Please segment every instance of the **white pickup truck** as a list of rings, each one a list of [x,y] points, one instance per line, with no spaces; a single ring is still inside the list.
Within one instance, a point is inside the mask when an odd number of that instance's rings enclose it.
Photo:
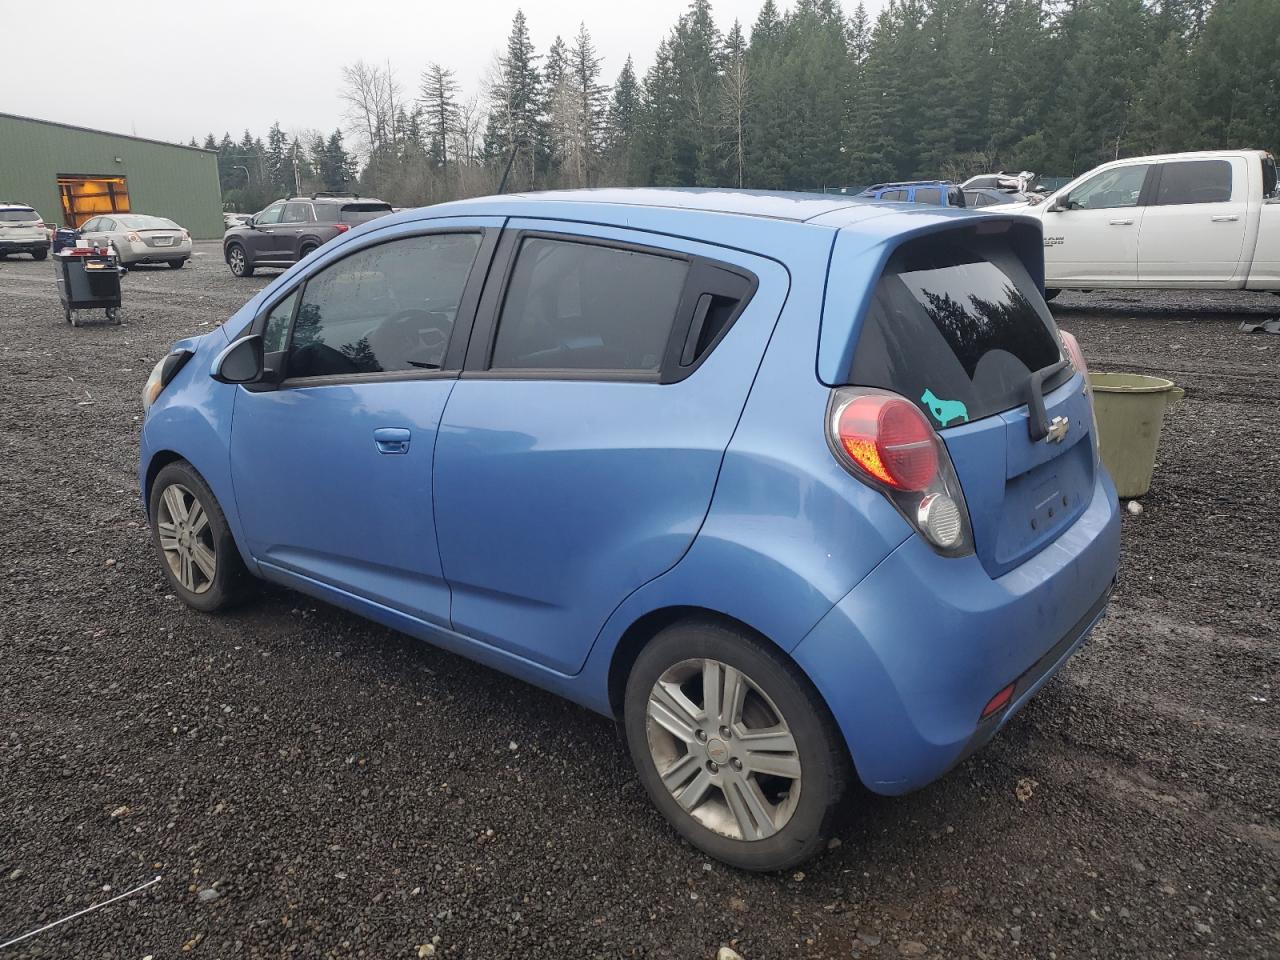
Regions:
[[[1043,222],[1046,268],[1046,294],[1050,299],[1062,289],[1129,288],[1243,289],[1280,292],[1280,192],[1277,188],[1277,165],[1271,153],[1255,150],[1229,150],[1130,158],[1107,163],[1075,179],[1035,205],[1017,204],[1018,211],[1038,216]]]

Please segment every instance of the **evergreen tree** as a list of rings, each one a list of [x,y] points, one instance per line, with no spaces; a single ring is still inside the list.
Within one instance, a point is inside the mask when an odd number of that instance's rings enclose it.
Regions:
[[[458,87],[453,71],[433,61],[422,75],[421,86],[421,101],[426,115],[428,152],[432,162],[447,171],[449,146],[457,134],[459,116],[457,99]]]
[[[610,90],[599,82],[603,60],[597,53],[585,23],[581,23],[568,57],[567,83],[572,91],[576,129],[574,158],[576,179],[579,185],[592,186],[598,171],[600,155],[604,149]]]
[[[1274,0],[1219,0],[1206,19],[1194,56],[1194,91],[1192,95],[1198,121],[1199,146],[1275,149],[1280,143],[1280,4]]]
[[[672,157],[678,182],[691,185],[708,186],[718,183],[720,79],[719,66],[721,39],[713,19],[709,0],[692,0],[689,10],[678,20],[670,38],[669,50],[676,95],[670,132]]]
[[[287,155],[287,138],[277,120],[269,129],[265,155],[265,162],[267,178],[271,191],[278,195],[289,195],[294,189],[293,165]]]
[[[484,141],[484,156],[502,169],[510,161],[513,176],[530,187],[536,184],[538,173],[545,170],[547,153],[545,140],[544,105],[542,81],[524,13],[517,9],[505,53],[499,60],[498,74],[490,92],[490,109]]]
[[[740,22],[736,20],[725,39],[722,66],[721,112],[723,127],[722,139],[727,163],[727,180],[740,188],[746,184],[746,157],[748,133],[748,118],[751,96],[750,77],[747,60],[747,44]]]
[[[637,127],[641,108],[639,87],[632,58],[628,56],[614,85],[608,112],[606,136],[606,151],[611,165],[613,179],[624,184],[637,183],[634,152],[638,133]]]

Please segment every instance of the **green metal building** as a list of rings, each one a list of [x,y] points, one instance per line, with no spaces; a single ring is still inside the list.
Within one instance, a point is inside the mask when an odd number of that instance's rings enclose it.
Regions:
[[[113,212],[130,212],[168,217],[187,229],[197,239],[221,238],[224,229],[216,155],[213,151],[0,113],[0,200],[31,204],[47,222],[76,227],[92,216]]]

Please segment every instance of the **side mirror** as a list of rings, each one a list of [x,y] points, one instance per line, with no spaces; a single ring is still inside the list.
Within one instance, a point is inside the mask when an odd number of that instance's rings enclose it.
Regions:
[[[950,206],[963,208],[967,206],[966,198],[962,190],[957,187],[952,187],[948,189],[948,201]]]
[[[1046,212],[1054,213],[1064,211],[1068,208],[1064,197],[1057,197],[1046,207]]]
[[[250,217],[244,221],[244,226],[251,228],[256,228],[256,217]]]
[[[211,372],[211,377],[220,383],[241,384],[252,382],[262,376],[264,366],[263,340],[261,335],[254,334],[235,341],[222,350],[215,360]]]

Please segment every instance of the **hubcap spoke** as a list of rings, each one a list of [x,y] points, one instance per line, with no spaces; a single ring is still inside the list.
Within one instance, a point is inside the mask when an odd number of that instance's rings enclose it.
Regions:
[[[744,766],[750,772],[793,779],[799,779],[801,770],[797,747],[793,736],[785,726],[780,725],[766,730],[749,730],[740,732],[738,740]]]
[[[200,503],[193,500],[188,516],[187,522],[192,534],[197,535],[203,532],[208,526],[209,522],[208,517]]]
[[[183,498],[182,493],[177,485],[171,485],[164,490],[163,497],[171,518],[175,523],[185,523],[188,518],[188,510]]]
[[[191,549],[191,556],[208,582],[212,582],[216,569],[215,554],[203,544],[196,542]]]
[[[686,810],[693,810],[707,795],[713,784],[713,777],[705,768],[699,767],[697,774],[691,781],[675,794],[676,801]]]
[[[193,561],[190,552],[185,550],[180,552],[180,581],[185,588],[193,592],[195,591]]]
[[[677,687],[660,681],[651,690],[648,706],[648,714],[650,718],[674,736],[687,743],[695,743],[695,732],[698,728],[697,723],[697,709]]]

